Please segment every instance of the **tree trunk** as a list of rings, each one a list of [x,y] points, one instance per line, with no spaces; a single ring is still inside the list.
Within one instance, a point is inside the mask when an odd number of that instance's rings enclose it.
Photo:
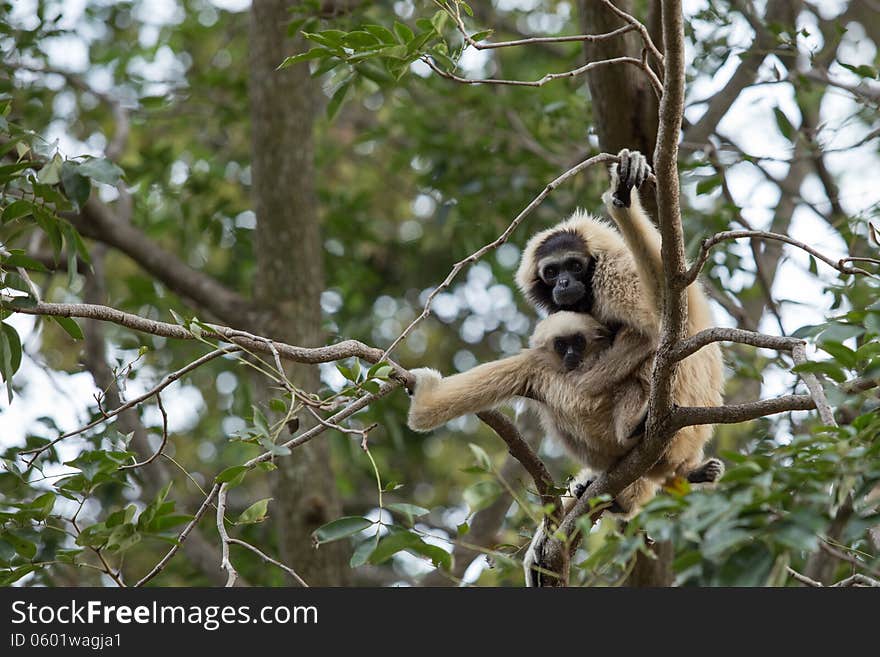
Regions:
[[[644,72],[633,66],[616,65],[597,68],[588,74],[587,79],[592,103],[593,119],[601,150],[615,154],[623,148],[639,150],[652,162],[657,134],[659,103]],[[671,562],[674,555],[670,544],[660,542],[652,546],[655,559],[639,553],[636,557],[636,564],[626,582],[627,586],[669,586],[672,582]],[[627,55],[637,58],[641,56],[642,42],[637,32],[629,32],[620,37],[584,44],[586,61],[595,61]],[[597,34],[608,32],[623,26],[624,22],[607,8],[594,0],[580,0],[581,25],[584,33]],[[643,204],[650,215],[656,218],[656,203],[653,194],[643,194]],[[614,4],[628,13],[633,14],[633,4],[630,0],[618,1]],[[654,29],[653,41],[662,52],[662,42],[656,36],[656,20],[647,22]],[[659,1],[657,11],[651,13],[659,16]]]
[[[257,268],[254,284],[254,297],[262,312],[261,333],[306,347],[322,345],[320,295],[323,289],[323,253],[314,187],[314,165],[313,122],[320,105],[320,89],[309,73],[307,63],[279,71],[275,69],[285,57],[303,50],[302,38],[292,39],[287,36],[290,3],[285,0],[254,0],[251,11],[249,92],[251,105],[253,201],[257,217],[255,240]],[[348,558],[343,544],[332,544],[315,551],[309,539],[312,530],[339,516],[341,507],[329,462],[327,440],[315,440],[297,449],[292,457],[280,459],[274,480],[275,516],[280,532],[281,555],[309,584],[339,586],[349,582]],[[316,391],[320,384],[318,368],[300,365],[288,371],[292,382],[303,390]],[[304,429],[308,427],[307,417],[300,417]]]

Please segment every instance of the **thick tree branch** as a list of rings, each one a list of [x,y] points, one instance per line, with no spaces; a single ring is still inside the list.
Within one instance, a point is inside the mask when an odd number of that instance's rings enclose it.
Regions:
[[[490,427],[507,443],[509,452],[513,457],[519,461],[535,482],[536,488],[542,499],[542,505],[553,505],[556,514],[563,509],[560,497],[552,492],[554,481],[544,463],[510,421],[497,410],[478,412],[477,417]]]
[[[110,322],[140,332],[173,339],[192,340],[203,338],[221,339],[239,346],[247,350],[271,355],[275,348],[283,359],[298,363],[315,364],[334,361],[350,357],[357,357],[373,363],[383,360],[383,351],[354,340],[348,340],[332,345],[314,348],[305,348],[274,341],[234,329],[213,324],[203,324],[209,329],[202,331],[200,336],[183,326],[149,319],[106,306],[91,304],[38,303],[31,306],[17,306],[2,298],[0,307],[8,311],[34,315],[86,318]],[[394,362],[388,363],[407,384],[411,381],[407,373]]]

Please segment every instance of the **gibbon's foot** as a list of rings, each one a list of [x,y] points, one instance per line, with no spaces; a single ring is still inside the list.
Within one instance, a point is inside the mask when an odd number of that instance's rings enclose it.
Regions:
[[[612,201],[616,207],[631,207],[631,191],[633,187],[638,188],[644,183],[651,170],[644,155],[637,151],[632,151],[624,149],[618,153],[619,163],[612,166],[612,186],[613,190]]]
[[[688,473],[687,478],[688,482],[693,483],[714,483],[718,481],[724,473],[725,469],[724,465],[719,459],[711,458],[697,468]]]
[[[594,480],[590,479],[583,483],[578,483],[574,485],[573,490],[575,497],[579,499]]]
[[[591,479],[583,483],[577,483],[573,488],[573,492],[576,498],[580,499],[586,490],[592,483],[595,480]],[[615,500],[614,500],[608,510],[610,513],[617,514],[622,514],[626,512],[621,505]]]

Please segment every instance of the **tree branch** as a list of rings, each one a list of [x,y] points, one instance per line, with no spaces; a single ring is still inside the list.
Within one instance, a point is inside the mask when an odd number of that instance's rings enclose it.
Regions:
[[[523,467],[531,476],[542,499],[542,505],[552,504],[556,513],[560,513],[563,508],[560,497],[552,492],[554,481],[544,463],[515,427],[506,417],[496,410],[478,412],[477,417],[490,427],[507,443],[510,454],[521,463]]]
[[[230,560],[229,553],[229,548],[230,538],[226,530],[225,524],[226,499],[228,487],[228,483],[223,483],[218,491],[217,498],[216,524],[221,540],[221,568],[227,571],[228,577],[225,586],[230,587],[234,586],[238,575],[237,571]]]
[[[459,6],[457,5],[452,12],[448,7],[444,7],[449,15],[453,18],[460,33],[468,44],[478,50],[487,50],[528,45],[575,42],[593,42],[610,39],[636,29],[635,25],[627,25],[607,33],[592,35],[587,34],[550,37],[533,37],[494,43],[484,41],[476,42],[468,32],[459,11]]]
[[[874,277],[878,276],[858,267],[852,267],[845,264],[852,258],[846,258],[836,261],[804,243],[782,234],[756,230],[721,231],[704,240],[701,245],[700,253],[696,261],[684,275],[685,284],[689,285],[694,282],[708,259],[709,251],[716,245],[724,241],[746,238],[758,238],[783,242],[801,249],[835,269],[841,273],[851,275],[859,274]]]
[[[268,563],[272,564],[288,573],[292,578],[300,584],[300,586],[308,588],[309,585],[291,568],[267,555],[256,547],[242,540],[233,538],[229,538],[227,542],[247,548],[256,554]]]
[[[602,4],[638,31],[644,43],[646,49],[651,53],[658,65],[664,66],[664,56],[655,45],[645,25],[629,14],[615,6],[610,0],[600,0]]]
[[[644,60],[624,56],[605,60],[590,62],[578,68],[563,72],[546,74],[540,79],[531,81],[488,78],[474,79],[461,77],[438,67],[430,57],[426,56],[421,59],[435,72],[442,77],[463,84],[486,84],[535,87],[541,87],[550,82],[558,79],[578,77],[598,67],[622,63],[633,65],[643,70],[650,80],[653,88],[658,95],[662,93],[662,84]]]
[[[662,256],[664,271],[661,339],[653,372],[645,435],[641,442],[608,471],[597,476],[559,524],[557,535],[566,536],[566,542],[551,537],[545,543],[542,561],[547,569],[559,574],[558,585],[567,585],[569,555],[578,545],[580,537],[575,531],[578,519],[590,513],[592,522],[602,513],[591,508],[591,499],[606,493],[614,497],[640,476],[659,459],[676,429],[670,421],[674,405],[672,384],[677,363],[670,355],[677,344],[685,337],[687,329],[687,308],[686,285],[684,281],[685,261],[679,201],[680,194],[677,165],[678,143],[684,105],[684,51],[683,18],[680,0],[665,0],[662,4],[662,20],[665,50],[664,69],[664,87],[660,107],[660,123],[654,157]]]

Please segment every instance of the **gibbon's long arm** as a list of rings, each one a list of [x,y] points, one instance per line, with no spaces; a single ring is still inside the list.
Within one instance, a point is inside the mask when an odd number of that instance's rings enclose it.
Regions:
[[[619,152],[620,163],[612,167],[611,173],[612,181],[611,188],[603,197],[610,215],[620,230],[632,254],[641,280],[647,293],[653,297],[658,313],[662,312],[663,291],[661,286],[664,279],[661,251],[661,234],[642,208],[637,191],[651,170],[645,158],[641,153],[625,149]],[[705,294],[699,284],[692,284],[687,288],[689,311],[689,332],[692,334],[711,325],[711,314]]]
[[[517,396],[526,396],[529,392],[529,382],[535,367],[535,355],[528,349],[519,354],[499,360],[479,365],[467,371],[444,378],[436,370],[425,368],[412,370],[416,383],[408,416],[408,426],[415,431],[429,431],[457,417],[490,409]]]
[[[662,294],[661,283],[664,279],[661,255],[661,236],[658,230],[647,216],[641,205],[637,189],[642,185],[651,169],[642,153],[625,149],[619,152],[620,163],[611,167],[611,188],[602,196],[610,215],[620,230],[631,252],[645,291],[652,295],[659,314],[661,312]]]

